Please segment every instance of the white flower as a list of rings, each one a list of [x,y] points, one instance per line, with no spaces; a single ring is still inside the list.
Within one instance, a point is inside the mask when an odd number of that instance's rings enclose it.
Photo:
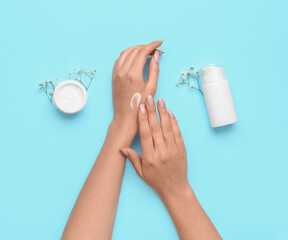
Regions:
[[[83,71],[83,68],[79,68],[78,73],[79,71],[79,73]]]
[[[178,84],[180,83],[176,83],[176,86],[180,85]]]
[[[72,78],[75,80],[77,80],[77,77],[75,76]]]
[[[48,83],[48,80],[45,80],[45,83]]]
[[[49,94],[52,95],[53,93],[52,89],[51,91],[50,89]]]
[[[53,81],[49,80],[47,81],[50,83]]]
[[[184,79],[187,79],[187,76],[185,75],[180,78]]]
[[[181,79],[180,83],[184,83],[183,79],[182,81]]]
[[[61,83],[58,81],[57,80],[56,85],[59,85]]]
[[[191,83],[189,86],[190,88],[194,88],[194,87]]]
[[[192,64],[191,69],[194,69],[194,66]]]
[[[39,85],[38,89],[40,89],[38,90],[42,89],[42,86]]]
[[[185,71],[182,71],[181,74],[184,75],[185,75]]]
[[[89,73],[92,75],[94,72],[92,69]]]
[[[40,81],[39,86],[42,86],[43,83],[41,82]]]

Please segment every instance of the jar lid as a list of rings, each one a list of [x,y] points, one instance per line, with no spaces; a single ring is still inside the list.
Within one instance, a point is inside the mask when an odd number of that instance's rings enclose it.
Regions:
[[[80,83],[76,81],[72,80],[68,80],[60,83],[56,88],[53,94],[53,102],[57,109],[63,113],[68,114],[74,114],[80,112],[85,106],[87,102],[87,92],[83,85]]]

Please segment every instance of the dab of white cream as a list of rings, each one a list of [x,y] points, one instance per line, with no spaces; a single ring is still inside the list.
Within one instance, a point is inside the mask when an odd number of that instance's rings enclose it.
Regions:
[[[75,81],[65,81],[63,82],[57,86],[53,95],[53,100],[55,105],[61,112],[69,114],[73,114],[78,112],[82,110],[86,104],[87,100],[87,93],[84,87],[79,83]]]
[[[133,110],[134,108],[133,103],[135,98],[136,102],[136,107],[138,107],[141,100],[141,94],[137,92],[137,93],[134,94],[131,99],[130,104],[131,109]]]

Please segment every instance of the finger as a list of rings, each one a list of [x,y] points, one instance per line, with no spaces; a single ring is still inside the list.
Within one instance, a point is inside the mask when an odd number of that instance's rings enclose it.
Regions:
[[[127,72],[128,71],[136,56],[139,51],[139,48],[135,48],[131,50],[124,60],[123,64],[122,65],[119,69],[124,72]]]
[[[140,45],[133,46],[121,52],[120,56],[116,61],[113,68],[113,71],[119,70],[122,66],[126,58],[132,50],[141,48],[142,47],[148,44],[142,44]],[[164,54],[164,52],[160,50],[158,50],[160,55]],[[149,55],[153,55],[155,51],[156,50],[152,51]]]
[[[154,56],[152,55],[156,52],[154,51],[158,51],[160,56],[165,53],[165,52],[159,49],[156,49],[154,50],[148,55],[152,56]]]
[[[164,40],[157,40],[159,41],[155,41],[143,46],[139,51],[139,52],[135,60],[131,66],[131,70],[134,71],[135,71],[140,74],[142,73],[143,75],[143,69],[147,59],[148,55],[157,48],[161,46]]]
[[[168,113],[170,120],[174,135],[175,143],[176,141],[177,146],[182,148],[182,147],[186,148],[185,147],[182,135],[180,130],[176,119],[172,111],[170,110],[169,109]]]
[[[120,56],[119,57],[116,61],[114,66],[113,71],[119,70],[124,62],[126,58],[132,50],[136,48],[140,48],[144,46],[145,45],[138,45],[131,47],[121,52]]]
[[[144,104],[140,104],[138,117],[139,129],[139,133],[140,137],[141,145],[142,152],[150,152],[154,151],[153,141],[152,136],[149,125],[147,113],[146,109]]]
[[[138,175],[143,179],[142,167],[141,158],[138,153],[134,150],[130,148],[126,148],[126,147],[124,148],[120,148],[120,152],[126,157],[129,159]]]
[[[160,97],[158,100],[157,107],[158,105],[158,110],[161,122],[161,127],[165,142],[168,147],[172,147],[175,146],[175,142],[174,135],[171,123],[169,118],[164,100]]]
[[[161,128],[158,117],[157,115],[153,97],[150,95],[148,95],[146,103],[146,106],[148,114],[148,119],[151,132],[155,148],[156,146],[162,147],[166,146],[163,136]]]
[[[152,56],[150,60],[149,67],[148,75],[147,80],[147,86],[149,90],[150,90],[153,95],[155,94],[157,88],[157,84],[159,75],[159,59],[160,55],[158,50],[156,50]]]

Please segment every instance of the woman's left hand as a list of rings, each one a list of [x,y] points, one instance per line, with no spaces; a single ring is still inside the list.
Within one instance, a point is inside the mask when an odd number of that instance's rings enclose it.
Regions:
[[[148,44],[134,46],[123,51],[118,59],[115,63],[113,70],[112,90],[114,113],[113,122],[118,126],[125,127],[128,131],[134,135],[136,135],[138,128],[137,117],[138,107],[135,101],[133,111],[130,106],[130,102],[133,95],[137,92],[141,94],[141,99],[140,103],[144,103],[147,96],[150,95],[154,96],[156,91],[159,72],[159,57],[163,52],[156,49],[162,45],[163,39],[158,41],[155,41]],[[143,76],[143,71],[148,55],[152,55],[149,66],[149,69],[147,81],[145,83]]]

